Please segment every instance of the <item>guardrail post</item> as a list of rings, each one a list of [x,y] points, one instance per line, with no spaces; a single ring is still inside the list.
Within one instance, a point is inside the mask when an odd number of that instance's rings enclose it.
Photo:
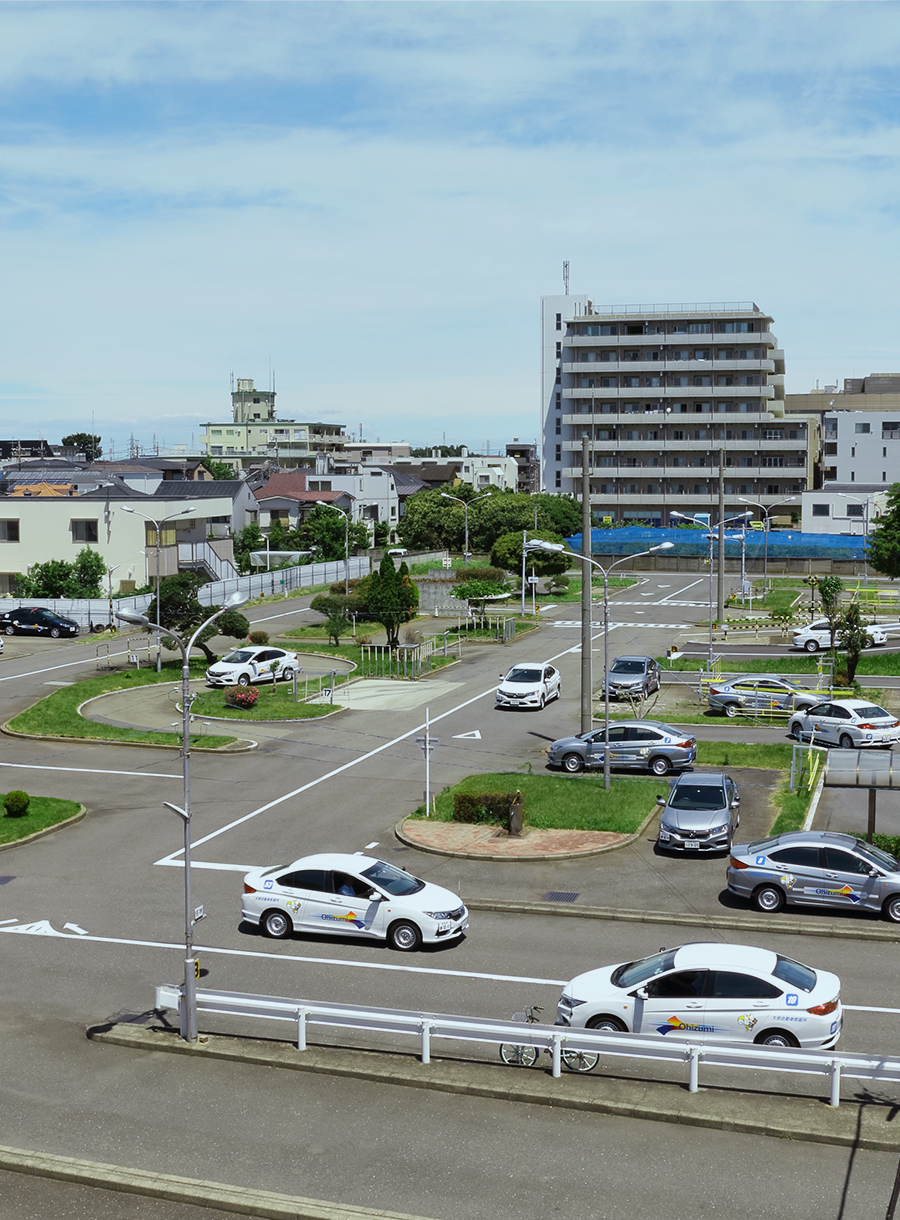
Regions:
[[[426,1065],[430,1063],[430,1052],[431,1032],[433,1024],[431,1021],[425,1020],[422,1024],[421,1062]]]
[[[302,1007],[297,1009],[296,1015],[298,1024],[297,1045],[298,1051],[306,1051],[307,1047],[307,1023],[306,1021],[308,1009]]]
[[[841,1063],[838,1059],[830,1062],[830,1073],[831,1081],[829,1105],[836,1108],[839,1107],[840,1101],[841,1071]]]
[[[561,1075],[561,1048],[562,1034],[554,1034],[552,1052],[552,1076],[558,1079]]]
[[[689,1061],[689,1092],[694,1093],[698,1092],[699,1088],[699,1071],[700,1047],[692,1045],[689,1049],[688,1055]]]

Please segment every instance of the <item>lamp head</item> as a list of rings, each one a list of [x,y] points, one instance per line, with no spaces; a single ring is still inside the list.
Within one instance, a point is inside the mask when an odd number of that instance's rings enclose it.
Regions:
[[[236,609],[247,604],[250,599],[248,593],[237,590],[227,597],[223,603],[222,610],[231,610]]]
[[[115,617],[120,620],[129,624],[138,626],[147,627],[151,625],[149,619],[145,616],[135,611],[124,609],[115,612]]]

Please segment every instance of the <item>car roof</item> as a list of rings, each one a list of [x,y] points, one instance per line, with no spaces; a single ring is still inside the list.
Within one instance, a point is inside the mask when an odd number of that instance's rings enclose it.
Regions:
[[[720,786],[730,777],[723,773],[688,772],[679,776],[673,781],[673,786],[683,782],[686,784],[694,784],[716,786]]]
[[[838,832],[810,830],[806,831],[786,832],[770,837],[774,840],[778,839],[780,843],[808,843],[835,842],[848,846],[854,846],[861,841],[855,836]]]
[[[698,942],[678,947],[675,951],[674,966],[678,969],[697,967],[750,970],[765,974],[771,974],[777,962],[777,956],[774,951],[751,946],[738,945],[715,942]]]
[[[833,699],[823,700],[823,702],[828,702],[834,705],[852,710],[860,707],[881,706],[876,704],[872,700],[867,700],[856,698],[852,699],[846,698]]]
[[[730,682],[753,680],[793,681],[793,678],[787,679],[781,675],[773,673],[746,673],[731,678]]]
[[[296,860],[286,867],[291,870],[300,868],[342,869],[358,872],[372,864],[383,863],[379,859],[359,854],[341,853],[320,853]]]
[[[528,667],[541,668],[548,663],[537,661],[524,660],[511,664],[509,667],[510,670],[523,667]]]
[[[622,660],[652,662],[653,658],[645,655],[633,654],[624,654],[615,657],[613,663]]]

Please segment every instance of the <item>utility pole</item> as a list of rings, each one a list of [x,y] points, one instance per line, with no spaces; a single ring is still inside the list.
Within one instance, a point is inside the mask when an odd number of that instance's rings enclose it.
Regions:
[[[717,621],[721,624],[725,621],[724,596],[725,572],[725,496],[724,485],[725,463],[725,448],[720,448],[718,452],[718,519],[718,558],[717,581],[717,607],[716,611]]]
[[[583,569],[581,607],[582,613],[581,638],[581,733],[589,732],[592,727],[592,670],[591,571],[590,563],[586,562]],[[585,434],[582,439],[582,555],[588,562],[591,558],[591,524],[589,464],[590,460],[590,439]]]

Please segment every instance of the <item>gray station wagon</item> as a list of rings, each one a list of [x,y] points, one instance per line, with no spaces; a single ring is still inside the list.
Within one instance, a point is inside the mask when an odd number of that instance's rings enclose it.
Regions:
[[[727,873],[728,891],[752,902],[759,911],[776,912],[786,904],[880,912],[892,922],[900,922],[900,863],[886,852],[853,836],[833,832],[808,831],[786,833],[756,842],[733,845]]]

